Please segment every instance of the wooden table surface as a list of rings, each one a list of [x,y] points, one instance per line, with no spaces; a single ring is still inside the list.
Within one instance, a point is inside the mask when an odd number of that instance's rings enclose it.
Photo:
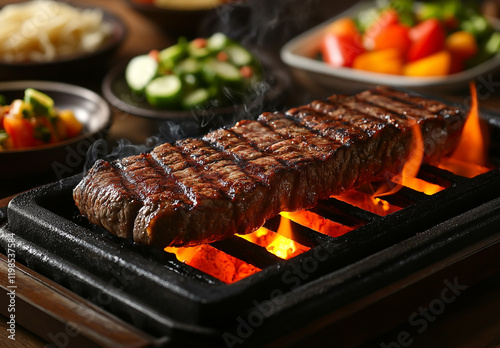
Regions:
[[[398,337],[405,329],[404,324],[387,333],[380,332],[380,337],[370,341],[364,346],[387,347],[480,347],[487,348],[500,347],[500,267],[497,272],[493,271],[489,277],[465,292],[456,303],[452,303],[440,316],[428,324],[426,330],[408,344],[407,340],[398,341]],[[128,28],[128,37],[111,62],[109,67],[124,59],[147,52],[151,49],[166,47],[177,39],[172,35],[163,31],[146,18],[130,9],[125,1],[113,0],[104,1],[92,0],[78,1],[103,7],[120,16]],[[142,144],[146,138],[155,134],[157,125],[145,119],[114,110],[114,119],[108,135],[108,141],[112,143],[122,139],[128,139],[135,144]],[[285,102],[289,107],[301,104],[309,99],[328,95],[337,92],[323,89],[312,81],[304,80],[303,76],[293,76],[289,97]],[[500,112],[500,75],[488,74],[479,81],[478,88],[481,106],[491,110]],[[47,336],[40,338],[21,327],[17,328],[16,341],[8,340],[6,336],[6,318],[0,318],[0,347],[44,347],[47,343]],[[263,44],[276,55],[280,46],[288,36],[300,31],[295,19],[292,28],[285,27],[293,21],[285,18],[282,22],[283,27],[281,31],[276,29],[267,37],[275,42],[265,42],[266,35],[255,39],[264,40]],[[5,205],[10,196],[44,183],[44,178],[33,180],[0,184],[0,206]],[[335,14],[343,5],[324,5],[325,2],[313,0],[311,4],[321,4],[321,10],[314,12],[314,6],[306,7],[310,12],[301,12],[309,15],[302,22],[304,29],[316,22]],[[100,93],[100,85],[103,75],[86,77],[73,83],[87,87]],[[464,100],[468,94],[467,89],[442,95],[455,100]],[[13,1],[0,1],[1,5]],[[290,10],[290,1],[282,1],[288,5]],[[301,14],[300,9],[291,12]],[[492,260],[492,264],[496,264],[496,260]]]

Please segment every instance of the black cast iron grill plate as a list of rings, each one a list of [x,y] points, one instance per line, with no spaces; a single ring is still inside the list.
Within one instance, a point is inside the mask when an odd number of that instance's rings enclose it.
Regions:
[[[292,222],[297,242],[312,247],[309,251],[287,261],[280,260],[261,248],[237,237],[211,244],[217,248],[261,268],[260,272],[229,285],[180,262],[172,254],[119,239],[79,217],[72,198],[72,190],[82,177],[76,176],[21,194],[10,202],[8,209],[8,223],[0,229],[0,243],[5,249],[10,231],[16,234],[16,255],[18,261],[154,336],[164,338],[163,343],[201,344],[218,346],[224,343],[224,333],[237,334],[238,318],[246,318],[257,310],[260,304],[272,302],[272,311],[266,314],[265,324],[251,328],[260,333],[245,338],[245,343],[264,342],[270,338],[285,334],[403,277],[496,233],[500,214],[500,168],[470,179],[460,177],[431,166],[424,166],[419,175],[429,181],[447,186],[444,190],[430,197],[406,188],[387,200],[406,207],[387,216],[381,217],[333,199],[320,202],[312,211],[357,229],[333,239]],[[278,221],[276,217],[264,225],[272,230],[277,230]],[[495,133],[497,119],[489,117]],[[494,152],[493,161],[498,158]]]
[[[454,184],[440,193],[425,198],[399,211],[385,217],[375,216],[354,207],[346,207],[353,220],[367,220],[365,224],[341,237],[331,238],[306,229],[303,238],[311,240],[312,250],[287,261],[263,260],[261,250],[247,252],[248,242],[241,240],[215,243],[218,248],[255,263],[268,264],[262,271],[238,282],[228,285],[177,261],[174,255],[123,241],[98,228],[92,228],[79,218],[71,202],[71,191],[80,178],[74,177],[21,195],[10,203],[7,229],[17,234],[16,250],[20,261],[36,271],[49,277],[146,331],[158,335],[174,336],[196,332],[201,337],[221,338],[221,333],[237,323],[236,318],[252,310],[253,306],[277,294],[282,296],[269,321],[291,310],[303,310],[306,302],[310,312],[299,321],[316,317],[324,311],[349,302],[384,284],[388,280],[406,274],[409,268],[414,270],[492,233],[500,219],[500,173],[498,169],[472,179],[458,179],[462,184]],[[391,268],[391,273],[385,274],[382,266],[374,263],[365,276],[358,273],[349,273],[349,268],[356,264],[361,264],[374,255],[384,255],[384,265]],[[346,208],[344,203],[334,200],[320,203],[319,207],[332,210]],[[457,225],[452,221],[466,214],[470,219]],[[328,293],[327,306],[317,295]],[[473,228],[474,233],[467,233],[467,224],[481,228]],[[342,275],[343,283],[335,283],[335,277]],[[273,229],[274,220],[270,220],[267,227]],[[441,171],[431,167],[427,173]],[[293,225],[298,230],[305,230],[300,225]],[[475,209],[480,212],[469,216]]]

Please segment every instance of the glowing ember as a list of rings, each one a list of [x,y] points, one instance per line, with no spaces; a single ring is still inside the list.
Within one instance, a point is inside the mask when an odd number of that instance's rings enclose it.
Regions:
[[[489,135],[486,127],[479,116],[479,112],[476,87],[472,80],[470,86],[472,99],[470,111],[464,127],[460,141],[457,148],[452,155],[439,163],[438,167],[444,169],[448,170],[458,175],[470,178],[486,172],[490,170],[488,163],[488,147]]]
[[[416,178],[407,177],[404,181],[404,186],[423,193],[428,195],[432,195],[444,189],[444,187]]]
[[[281,215],[299,224],[309,228],[326,235],[333,237],[337,237],[342,235],[352,230],[352,228],[324,218],[316,214],[306,210],[303,210],[295,212],[282,212]]]
[[[236,235],[258,245],[266,248],[271,253],[283,259],[289,259],[298,255],[310,249],[280,234],[288,235],[292,235],[292,232],[289,220],[282,217],[280,223],[278,230],[278,233],[273,232],[265,228],[261,228],[255,232],[245,235]]]
[[[260,271],[260,269],[242,261],[234,257],[216,249],[206,243],[195,247],[184,247],[180,248],[170,247],[165,248],[166,252],[174,253],[179,261],[184,262],[190,266],[210,275],[228,284],[235,282]]]

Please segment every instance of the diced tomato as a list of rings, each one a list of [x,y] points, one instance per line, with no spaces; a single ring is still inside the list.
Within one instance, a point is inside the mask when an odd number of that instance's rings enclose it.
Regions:
[[[386,27],[379,32],[378,35],[373,38],[374,47],[372,48],[375,50],[381,50],[394,48],[399,50],[402,56],[406,56],[406,54],[411,44],[410,35],[409,36],[410,30],[407,26],[398,23],[396,24],[392,24]]]
[[[228,59],[229,58],[227,53],[223,51],[219,51],[221,52],[218,52],[216,58],[218,59],[216,60],[223,61],[227,61]]]
[[[415,61],[411,62],[407,64],[403,67],[403,74],[409,76],[441,76],[446,75],[449,73],[451,65],[451,56],[449,52],[445,50],[439,52]]]
[[[242,66],[240,69],[240,74],[243,78],[247,79],[252,77],[253,75],[253,69],[249,66]]]
[[[329,64],[336,67],[350,67],[357,56],[364,52],[364,48],[359,38],[351,36],[343,36],[330,33],[325,35],[324,35],[321,47],[321,51],[324,61]]]
[[[372,51],[366,52],[357,56],[353,63],[353,68],[361,70],[369,71],[378,73],[391,74],[401,74],[402,70],[403,63],[403,59],[398,49],[391,48],[393,49],[389,49],[377,51]]]
[[[192,39],[192,43],[193,47],[198,48],[202,48],[207,46],[207,39],[203,38],[197,38],[193,40]]]
[[[382,12],[379,16],[365,31],[363,39],[363,43],[367,49],[373,49],[374,42],[374,38],[378,36],[385,28],[391,25],[399,23],[399,17],[397,11],[389,9]]]
[[[153,49],[149,51],[148,55],[156,61],[159,62],[159,50],[155,49]]]
[[[32,125],[28,119],[14,117],[6,115],[3,120],[3,125],[5,130],[9,136],[11,140],[13,149],[14,148],[30,147],[35,145],[34,133]]]
[[[446,34],[440,22],[434,18],[430,18],[418,24],[414,27],[410,29],[410,38],[412,42],[409,49],[407,58],[410,62],[418,60],[443,50],[445,46],[445,40]]]

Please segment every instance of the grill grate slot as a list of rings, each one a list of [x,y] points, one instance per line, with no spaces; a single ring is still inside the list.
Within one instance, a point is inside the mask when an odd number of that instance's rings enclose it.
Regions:
[[[237,258],[258,268],[263,269],[283,261],[282,259],[269,252],[264,248],[239,237],[235,236],[225,240],[214,242],[210,244],[212,246],[217,249]]]
[[[377,219],[377,215],[347,203],[338,200],[334,198],[329,198],[329,199],[321,201],[313,208],[308,210],[328,219],[334,221],[343,225],[355,228],[359,227]]]
[[[425,181],[447,188],[451,187],[452,185],[467,181],[467,178],[453,174],[452,172],[433,166],[424,163],[421,167],[417,177]]]
[[[313,248],[321,244],[326,242],[333,238],[318,232],[310,228],[301,225],[293,221],[288,219],[290,223],[290,229],[282,230],[278,229],[280,222],[281,224],[281,219],[286,219],[285,217],[277,216],[267,221],[264,227],[294,241],[306,247]]]

